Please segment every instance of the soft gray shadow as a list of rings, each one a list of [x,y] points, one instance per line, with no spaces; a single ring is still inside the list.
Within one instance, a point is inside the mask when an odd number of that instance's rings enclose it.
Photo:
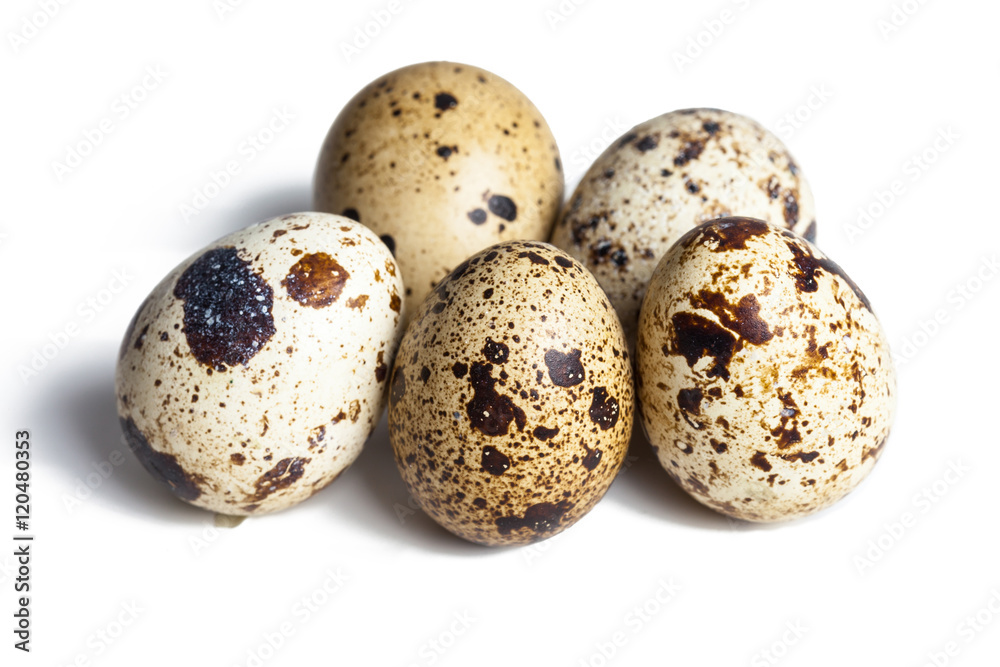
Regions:
[[[340,487],[337,481],[330,487],[339,487],[329,495],[329,501],[340,519],[357,523],[364,528],[418,549],[461,556],[487,556],[497,554],[499,549],[486,547],[469,542],[449,533],[424,513],[411,498],[396,465],[389,440],[387,417],[384,413],[375,430],[348,475],[338,482],[351,482]]]
[[[44,400],[68,421],[62,449],[52,456],[51,464],[62,467],[69,478],[96,481],[95,473],[103,480],[82,503],[97,502],[113,506],[123,512],[174,522],[201,524],[211,515],[176,498],[167,487],[152,478],[133,455],[124,441],[118,419],[114,391],[114,353],[109,347],[109,353],[65,372],[66,376],[59,384],[65,390]],[[107,470],[110,465],[111,474],[105,479],[100,469]],[[113,465],[123,458],[121,465]]]
[[[282,215],[313,210],[311,181],[288,183],[259,192],[236,203],[227,206],[213,202],[187,222],[180,220],[178,228],[171,228],[163,231],[168,237],[165,242],[180,244],[189,249],[202,247],[217,239],[250,226]]]
[[[608,501],[623,504],[643,513],[663,520],[697,528],[709,530],[742,531],[747,530],[770,530],[785,524],[762,524],[731,519],[699,503],[671,479],[661,465],[645,435],[636,415],[636,421],[630,442],[628,458],[607,495]]]

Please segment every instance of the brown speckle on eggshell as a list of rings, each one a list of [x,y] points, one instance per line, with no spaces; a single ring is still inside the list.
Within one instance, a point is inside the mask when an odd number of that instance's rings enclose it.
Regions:
[[[811,189],[785,146],[777,137],[746,116],[714,109],[686,109],[656,117],[632,129],[594,162],[564,208],[550,240],[588,267],[608,294],[621,319],[630,347],[634,344],[636,322],[644,292],[657,263],[675,241],[694,226],[713,219],[735,215],[764,219],[815,239],[815,210]]]
[[[319,210],[348,215],[381,234],[399,261],[407,288],[408,312],[414,312],[430,290],[465,258],[485,247],[507,239],[547,239],[562,201],[564,182],[555,138],[538,110],[519,89],[494,74],[475,67],[444,62],[430,62],[405,67],[379,78],[357,94],[337,117],[323,145],[314,177],[314,205]]]
[[[182,500],[225,515],[263,514],[296,505],[333,480],[353,461],[382,413],[386,371],[391,364],[403,329],[398,293],[404,289],[389,250],[370,229],[346,218],[323,213],[285,215],[219,239],[178,266],[150,294],[127,329],[116,373],[119,416],[127,444],[147,471]]]
[[[833,504],[857,486],[870,472],[886,443],[895,410],[896,379],[887,340],[866,296],[841,268],[809,242],[787,230],[757,220],[730,218],[702,224],[682,237],[664,257],[652,277],[639,318],[637,352],[640,403],[644,428],[669,476],[698,501],[732,517],[753,521],[777,521],[806,515]]]
[[[605,294],[585,268],[549,244],[522,241],[497,244],[467,259],[436,287],[416,314],[402,341],[393,377],[389,413],[390,438],[400,472],[414,498],[435,521],[465,539],[487,545],[526,544],[554,535],[580,519],[603,496],[625,458],[633,419],[632,370],[620,324]]]

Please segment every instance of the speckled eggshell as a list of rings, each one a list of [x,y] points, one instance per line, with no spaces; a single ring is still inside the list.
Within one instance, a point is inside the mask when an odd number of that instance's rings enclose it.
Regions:
[[[888,342],[867,298],[839,266],[798,235],[759,220],[735,218],[705,223],[682,237],[657,266],[640,312],[637,354],[638,389],[643,425],[660,461],[673,480],[704,505],[735,518],[764,522],[796,518],[827,507],[851,491],[869,474],[883,450],[895,412],[896,382]]]
[[[229,515],[261,514],[286,508],[307,498],[333,480],[354,461],[381,414],[388,376],[402,332],[402,278],[389,251],[373,232],[353,221],[324,213],[300,213],[273,219],[222,238],[183,262],[154,289],[135,314],[122,343],[116,373],[117,410],[128,445],[148,472],[181,499],[199,507]]]
[[[501,241],[519,239],[547,240],[562,203],[564,180],[556,141],[539,111],[521,91],[495,74],[472,66],[445,62],[430,62],[402,68],[377,79],[351,100],[336,119],[321,150],[314,181],[314,207],[353,218],[375,230],[393,251],[403,271],[408,312],[414,312],[432,288],[461,262],[479,250]]]
[[[404,335],[390,387],[389,432],[398,467],[413,497],[434,520],[459,537],[486,545],[524,544],[550,537],[576,522],[594,506],[610,486],[626,455],[633,418],[633,391],[631,366],[621,328],[610,302],[591,275],[568,255],[545,243],[505,242],[483,251],[458,266],[425,301]]]
[[[813,193],[787,149],[776,136],[746,116],[715,109],[688,109],[668,113],[638,125],[618,140],[591,166],[567,204],[550,240],[589,267],[610,297],[620,317],[630,346],[634,344],[636,324],[645,289],[658,262],[676,240],[695,226],[709,220],[730,216],[745,216],[763,219],[793,230],[814,241],[816,220]]]

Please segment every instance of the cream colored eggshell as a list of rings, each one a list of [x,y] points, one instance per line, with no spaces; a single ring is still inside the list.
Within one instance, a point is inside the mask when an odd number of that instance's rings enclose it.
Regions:
[[[523,544],[543,539],[563,530],[586,514],[606,492],[626,456],[633,416],[633,390],[631,366],[621,328],[610,302],[591,275],[578,263],[547,243],[507,242],[484,250],[456,268],[425,301],[404,336],[390,386],[389,432],[398,467],[414,499],[437,523],[467,540],[488,545]]]
[[[742,115],[714,109],[688,109],[668,113],[638,125],[617,141],[592,165],[566,205],[550,241],[578,259],[592,271],[615,305],[631,347],[640,306],[647,284],[660,258],[680,236],[702,222],[731,215],[761,218],[815,240],[815,207],[811,189],[783,143],[758,123]]]
[[[402,281],[394,260],[375,234],[355,221],[323,213],[299,213],[270,220],[224,237],[184,261],[155,288],[136,314],[123,340],[116,375],[118,410],[128,444],[147,470],[186,502],[217,512],[232,515],[262,514],[295,505],[329,483],[354,461],[381,414],[387,378],[402,331]]]
[[[688,233],[668,252],[654,273],[640,314],[637,352],[638,390],[644,429],[667,473],[698,501],[729,516],[754,521],[775,521],[802,516],[827,507],[854,489],[872,470],[887,439],[895,411],[896,380],[887,339],[865,296],[840,268],[810,243],[783,229],[756,220],[730,219],[708,223]]]
[[[547,239],[561,205],[564,185],[562,168],[554,137],[538,109],[516,87],[494,74],[472,66],[445,62],[431,62],[405,67],[377,79],[351,100],[336,119],[322,148],[314,178],[314,207],[321,210],[356,218],[387,240],[402,268],[409,312],[414,312],[429,291],[457,265],[482,248],[506,239]]]

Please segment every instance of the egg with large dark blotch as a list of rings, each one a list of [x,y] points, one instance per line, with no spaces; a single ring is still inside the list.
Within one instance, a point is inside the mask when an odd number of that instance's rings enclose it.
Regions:
[[[385,245],[368,229],[349,219],[322,213],[288,214],[221,238],[178,265],[146,298],[128,327],[121,346],[116,375],[118,411],[126,442],[147,471],[183,501],[226,515],[253,515],[282,509],[302,501],[335,479],[357,456],[382,413],[388,376],[403,327],[402,281],[396,264]]]
[[[830,506],[851,491],[868,475],[883,452],[896,408],[896,376],[886,336],[863,290],[834,262],[808,241],[787,230],[756,219],[728,218],[703,224],[683,236],[664,257],[654,273],[640,312],[637,348],[637,380],[643,426],[663,466],[672,479],[702,504],[735,518],[766,522],[800,517]]]

